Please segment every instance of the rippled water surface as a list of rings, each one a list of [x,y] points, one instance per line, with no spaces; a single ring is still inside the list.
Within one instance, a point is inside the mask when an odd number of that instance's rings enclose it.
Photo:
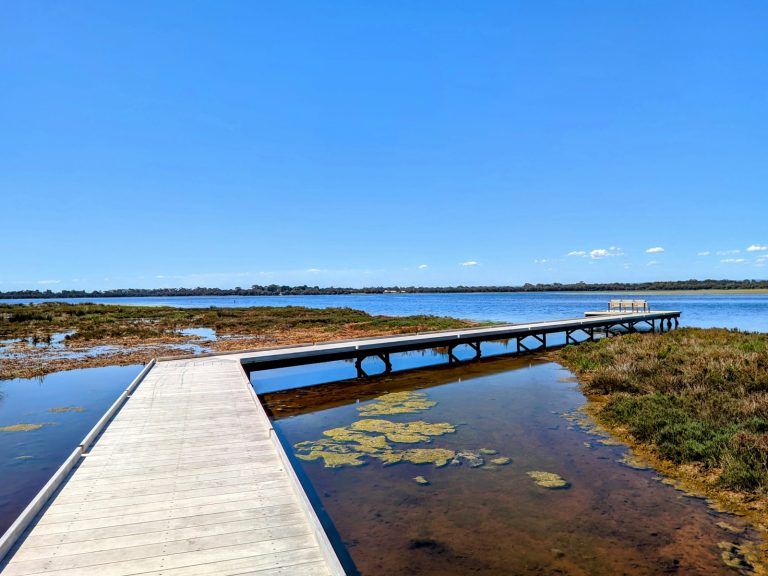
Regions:
[[[660,482],[653,471],[633,469],[621,463],[625,447],[605,444],[565,417],[585,401],[568,371],[553,363],[531,358],[495,360],[448,369],[426,369],[358,384],[348,382],[263,396],[275,419],[275,427],[289,451],[296,443],[324,438],[325,430],[348,426],[364,418],[360,410],[384,392],[418,390],[438,404],[421,413],[372,416],[398,423],[418,421],[454,424],[457,432],[434,437],[430,444],[391,444],[396,449],[423,447],[472,452],[483,457],[484,465],[474,468],[466,461],[439,467],[429,464],[400,463],[387,466],[375,458],[367,458],[361,467],[326,468],[322,460],[306,461],[292,457],[340,549],[357,571],[365,575],[564,574],[737,574],[723,563],[722,548],[757,538],[749,529],[737,534],[717,524],[723,522],[740,530],[746,527],[738,518],[714,512],[700,499],[692,498]],[[535,470],[559,474],[571,487],[552,491],[537,485],[527,473]],[[501,455],[513,459],[508,465],[491,466],[490,459]],[[419,475],[429,484],[416,483]]]

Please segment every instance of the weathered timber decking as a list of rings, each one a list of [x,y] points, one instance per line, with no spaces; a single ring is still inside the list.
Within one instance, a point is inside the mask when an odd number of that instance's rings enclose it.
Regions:
[[[148,374],[51,501],[1,571],[4,576],[36,574],[83,576],[106,576],[136,574],[172,576],[203,575],[344,574],[277,443],[268,420],[235,358],[159,362]]]
[[[474,347],[479,358],[481,341],[516,339],[518,353],[547,348],[547,334],[564,333],[566,342],[576,342],[575,333],[592,339],[599,330],[606,335],[619,331],[632,331],[643,325],[653,331],[676,328],[680,312],[656,311],[415,334],[259,350],[164,361],[147,367],[104,417],[10,530],[0,540],[0,556],[13,545],[0,566],[3,575],[114,576],[341,575],[345,574],[242,368],[253,370],[354,358],[360,376],[365,376],[359,363],[368,356],[380,356],[390,371],[389,353],[440,347],[447,349],[449,361],[457,361],[452,350],[463,343]],[[38,506],[48,502],[39,514]]]

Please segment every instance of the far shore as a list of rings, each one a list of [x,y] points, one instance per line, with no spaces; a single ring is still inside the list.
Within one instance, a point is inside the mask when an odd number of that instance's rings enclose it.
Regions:
[[[256,285],[246,288],[209,288],[205,287],[183,288],[126,288],[102,290],[70,290],[64,289],[57,291],[32,289],[0,292],[0,300],[75,299],[140,298],[145,297],[164,298],[187,297],[319,296],[370,295],[507,293],[516,294],[564,293],[590,294],[768,294],[768,280],[710,280],[655,281],[651,282],[563,283],[511,285],[412,286],[383,286],[355,288],[347,287],[293,286],[272,284],[268,285]]]
[[[149,298],[198,298],[267,297],[280,296],[284,297],[339,296],[365,296],[380,295],[384,296],[399,295],[472,294],[561,294],[624,295],[703,295],[756,294],[768,294],[768,288],[761,288],[747,289],[739,288],[737,289],[676,289],[660,290],[644,289],[632,290],[628,289],[618,290],[537,290],[527,291],[501,290],[475,291],[471,290],[463,291],[456,290],[446,291],[411,291],[389,292],[354,292],[291,294],[243,294],[239,295],[225,294],[187,294],[139,295],[109,295],[105,294],[82,296],[55,296],[51,295],[27,296],[10,296],[0,293],[0,300],[47,300],[51,301],[75,299],[87,301],[88,299]]]

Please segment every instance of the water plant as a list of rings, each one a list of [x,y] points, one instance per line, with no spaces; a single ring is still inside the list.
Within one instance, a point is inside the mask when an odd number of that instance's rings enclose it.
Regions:
[[[408,391],[390,393],[380,396],[370,403],[362,405],[357,408],[361,415],[366,416],[373,416],[412,413],[419,413],[427,410],[435,406],[437,402],[427,399],[427,393]]]
[[[501,466],[509,464],[512,462],[511,458],[507,457],[498,457],[490,460],[490,463],[497,466]]]
[[[46,424],[36,423],[20,423],[18,424],[0,427],[0,432],[19,432],[34,431],[41,428]]]
[[[565,489],[570,487],[570,484],[559,475],[555,473],[544,471],[530,471],[526,474],[533,479],[536,484],[544,488],[551,489]]]
[[[397,443],[409,443],[430,442],[432,436],[439,436],[455,432],[455,427],[449,423],[436,423],[432,424],[422,421],[418,421],[402,423],[378,419],[365,419],[354,422],[350,427],[352,430],[373,433],[380,433],[389,441]]]
[[[465,463],[471,468],[483,466],[485,462],[482,455],[498,455],[496,450],[485,448],[475,451],[467,450],[457,452],[448,448],[434,447],[413,447],[409,445],[431,443],[433,438],[456,433],[456,426],[447,422],[432,423],[420,420],[399,422],[376,418],[364,418],[347,425],[323,431],[323,438],[294,443],[295,454],[300,459],[307,461],[323,460],[325,467],[361,466],[373,458],[386,466],[400,463],[431,464],[438,468],[451,464],[458,465]],[[369,404],[357,408],[361,413],[381,415],[393,409],[395,414],[420,413],[433,407],[438,403],[429,399],[426,393],[407,391],[382,395]],[[490,461],[495,466],[508,464],[512,460],[500,455]],[[409,447],[397,446],[405,444]]]

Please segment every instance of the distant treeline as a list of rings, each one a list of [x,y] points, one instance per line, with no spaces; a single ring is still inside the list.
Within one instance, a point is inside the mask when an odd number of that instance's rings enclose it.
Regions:
[[[0,292],[0,298],[14,299],[39,298],[101,298],[124,297],[178,297],[201,296],[265,296],[371,294],[398,293],[453,293],[494,292],[517,293],[523,292],[586,291],[657,291],[680,290],[727,290],[768,289],[768,280],[713,280],[712,279],[634,283],[587,283],[583,282],[568,284],[555,283],[545,284],[533,284],[527,283],[521,286],[500,286],[404,287],[399,286],[385,287],[347,288],[334,287],[271,285],[254,285],[249,288],[238,287],[230,289],[196,287],[192,288],[114,289],[101,291],[65,290],[56,292],[49,290],[25,290]]]

